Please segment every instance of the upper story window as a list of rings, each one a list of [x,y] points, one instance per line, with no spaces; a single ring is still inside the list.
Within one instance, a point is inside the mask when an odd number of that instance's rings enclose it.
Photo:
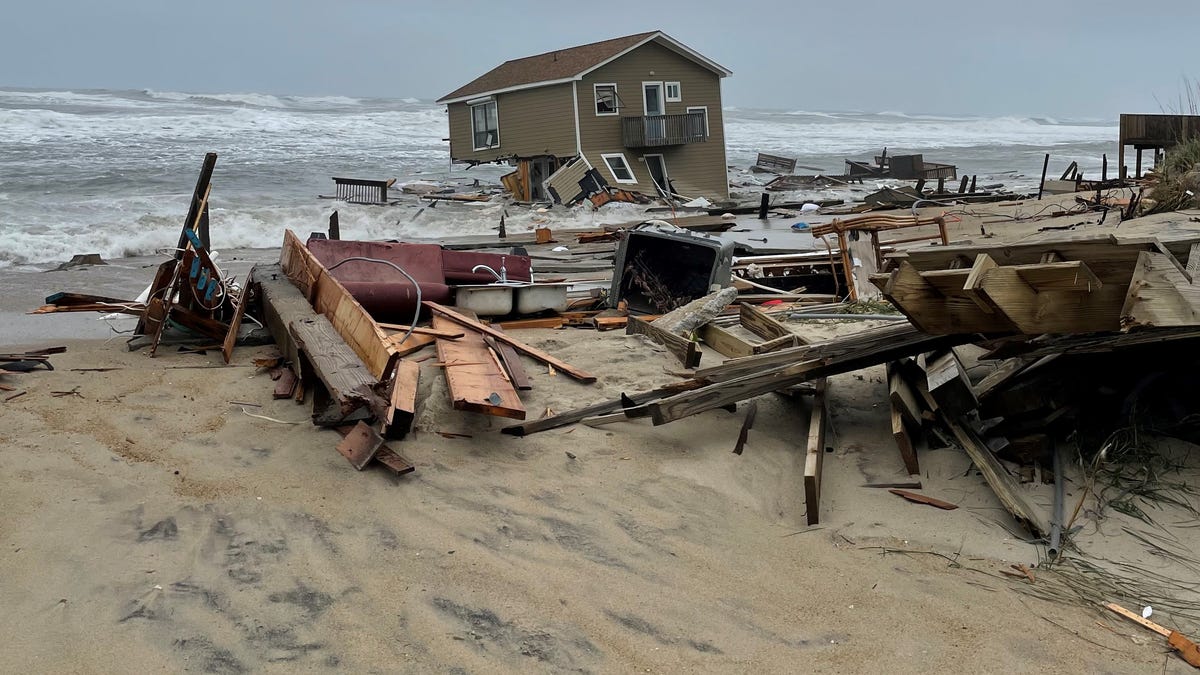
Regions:
[[[698,113],[704,116],[698,119],[689,117],[688,123],[689,127],[688,131],[690,135],[707,137],[710,135],[709,128],[707,106],[688,106],[685,111],[690,115],[693,113]]]
[[[619,115],[619,108],[617,96],[616,84],[594,84],[595,102],[595,114],[598,116],[615,115]]]
[[[665,100],[668,102],[682,102],[681,87],[679,82],[665,82]]]
[[[473,150],[477,151],[500,147],[497,106],[496,101],[492,100],[470,106],[473,144]]]

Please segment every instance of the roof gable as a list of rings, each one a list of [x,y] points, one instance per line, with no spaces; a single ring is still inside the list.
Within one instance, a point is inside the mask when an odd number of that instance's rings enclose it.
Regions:
[[[697,53],[660,31],[651,31],[507,61],[440,99],[437,103],[453,103],[473,97],[576,80],[593,70],[652,40],[659,39],[672,50],[699,63],[723,76],[731,74],[728,70]]]

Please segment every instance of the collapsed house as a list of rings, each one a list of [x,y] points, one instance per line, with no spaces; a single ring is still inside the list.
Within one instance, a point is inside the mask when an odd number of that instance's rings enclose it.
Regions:
[[[671,195],[728,199],[721,81],[732,72],[660,31],[651,31],[507,61],[438,100],[448,107],[451,161],[472,164],[506,161],[517,169],[504,181],[518,201],[544,200],[570,204],[610,188],[652,196]]]

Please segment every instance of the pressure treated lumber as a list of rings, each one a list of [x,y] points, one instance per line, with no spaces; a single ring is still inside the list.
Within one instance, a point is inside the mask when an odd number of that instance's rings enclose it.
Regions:
[[[817,390],[812,399],[812,404],[807,435],[804,475],[804,487],[807,525],[819,524],[821,481],[825,443],[827,417],[826,406],[826,379],[822,378],[816,381]]]
[[[905,426],[905,422],[900,410],[893,400],[890,404],[890,418],[892,434],[899,451],[907,473],[911,475],[919,475],[920,471],[918,459],[912,439]]]
[[[442,364],[453,409],[521,420],[525,418],[526,412],[515,389],[493,357],[481,334],[469,331],[462,338],[454,340],[437,337],[437,349],[439,360]],[[456,323],[443,316],[436,314],[433,318],[433,328],[441,330],[453,328]]]
[[[758,308],[748,304],[740,304],[739,309],[739,319],[742,326],[764,340],[769,341],[784,337],[799,337],[784,325]]]
[[[1168,327],[1192,325],[1200,325],[1200,288],[1172,255],[1159,253],[1142,252],[1139,256],[1121,313],[1121,327],[1126,330],[1145,327]]]
[[[701,353],[697,344],[693,341],[662,329],[635,316],[629,316],[626,327],[626,334],[630,335],[637,334],[643,335],[655,342],[662,345],[677,358],[685,368],[694,368],[698,366],[701,358]]]
[[[699,337],[708,346],[724,356],[732,358],[746,357],[755,354],[755,346],[714,322],[709,322],[700,328]]]
[[[532,347],[504,333],[495,330],[490,327],[434,302],[425,301],[421,304],[433,312],[458,324],[484,334],[492,336],[496,340],[509,344],[518,351],[539,361],[553,367],[558,371],[584,383],[595,383],[596,377],[557,358],[538,349]]]

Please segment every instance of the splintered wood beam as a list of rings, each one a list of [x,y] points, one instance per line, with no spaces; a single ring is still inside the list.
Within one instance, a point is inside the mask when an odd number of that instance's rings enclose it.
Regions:
[[[596,377],[557,358],[543,351],[530,346],[518,340],[507,334],[495,330],[490,327],[437,303],[425,300],[422,304],[433,312],[462,326],[466,327],[483,334],[489,335],[498,341],[509,344],[519,352],[553,367],[557,370],[583,383],[591,383],[596,381]]]
[[[795,335],[788,327],[758,308],[748,304],[740,304],[739,309],[739,319],[742,326],[764,340],[769,341]]]
[[[1104,285],[1084,261],[1070,261],[1066,262],[1054,262],[1032,265],[1020,265],[1012,267],[1024,282],[1038,292],[1050,290],[1092,292],[1100,289]]]
[[[603,415],[624,409],[626,404],[625,399],[617,398],[588,406],[556,414],[551,414],[540,419],[502,428],[501,433],[523,437],[530,434],[560,427],[577,422],[589,417]],[[630,405],[639,406],[664,397],[698,388],[704,385],[704,381],[692,379],[670,384],[660,388],[627,396]]]
[[[821,480],[825,442],[827,417],[825,404],[827,387],[826,377],[816,381],[817,390],[813,397],[808,429],[804,470],[804,487],[807,525],[819,524]]]
[[[899,310],[906,315],[914,326],[927,333],[945,333],[950,324],[949,314],[944,302],[944,296],[909,263],[904,260],[899,267],[888,275],[873,275],[869,278]]]
[[[485,341],[498,356],[513,385],[520,391],[531,390],[533,386],[516,350],[509,344],[496,341],[489,336],[485,336]],[[499,326],[493,326],[496,331],[504,332]]]
[[[761,354],[773,352],[797,346],[802,345],[800,336],[792,334],[769,340],[759,344],[753,345],[753,352],[756,354]]]
[[[437,349],[454,409],[521,420],[525,418],[526,412],[514,387],[492,355],[481,334],[471,332],[456,340],[437,338]],[[433,318],[433,328],[441,330],[454,328],[454,321],[436,314]]]
[[[457,339],[463,337],[464,334],[462,329],[456,328],[446,331],[439,331],[429,327],[416,326],[411,329],[412,334],[426,335],[448,339]],[[378,322],[378,325],[382,328],[389,331],[396,331],[403,335],[409,332],[410,326],[406,325]]]
[[[699,366],[701,355],[697,344],[691,340],[669,332],[635,316],[629,316],[626,327],[626,334],[640,334],[663,346],[676,357],[685,368],[695,368]]]
[[[1187,326],[1200,324],[1200,285],[1195,284],[1175,258],[1168,254],[1141,252],[1121,313],[1122,328]]]
[[[341,415],[346,416],[370,402],[363,392],[371,390],[377,382],[365,365],[343,340],[331,323],[324,316],[314,315],[309,317],[298,317],[289,322],[289,330],[297,349],[306,356],[315,374],[324,384],[330,395],[336,402]]]

